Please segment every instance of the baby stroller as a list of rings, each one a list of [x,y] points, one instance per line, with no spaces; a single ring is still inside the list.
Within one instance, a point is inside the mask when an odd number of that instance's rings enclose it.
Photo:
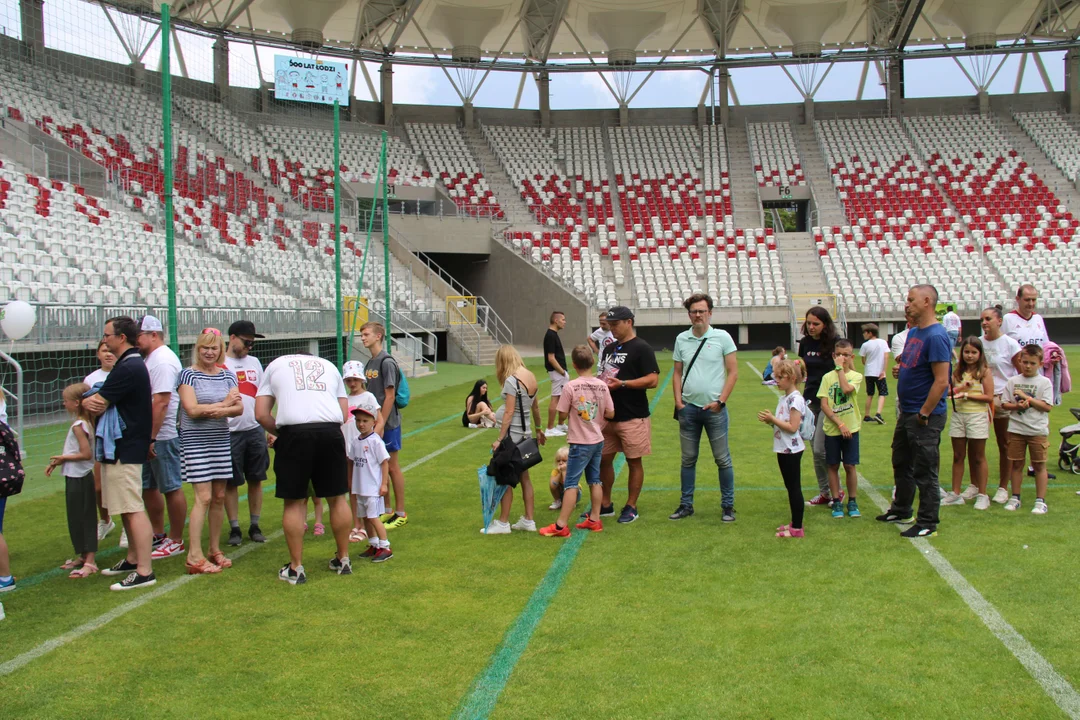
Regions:
[[[1059,449],[1059,457],[1058,464],[1060,469],[1070,471],[1074,474],[1080,475],[1080,408],[1069,408],[1071,412],[1078,422],[1059,429],[1062,439]]]

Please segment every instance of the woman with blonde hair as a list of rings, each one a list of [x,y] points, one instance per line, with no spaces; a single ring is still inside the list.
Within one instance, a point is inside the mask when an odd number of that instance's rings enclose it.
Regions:
[[[518,351],[512,345],[502,345],[496,353],[495,362],[497,378],[505,404],[500,410],[501,420],[499,436],[492,445],[494,451],[508,434],[515,443],[535,433],[536,441],[542,446],[546,440],[537,403],[538,384],[534,373],[527,369]],[[509,523],[514,488],[508,486],[501,500],[500,516],[481,531],[490,534],[507,534],[514,530],[535,532],[533,488],[527,469],[519,477],[526,512],[512,527]],[[524,424],[521,416],[524,411]]]
[[[189,574],[217,573],[233,564],[219,549],[227,482],[232,476],[231,444],[227,419],[241,415],[243,406],[235,374],[223,367],[225,344],[220,331],[214,328],[206,328],[199,336],[193,348],[192,366],[180,372],[177,390],[180,401],[180,434],[182,478],[194,489],[194,500],[189,519],[189,547],[187,570]],[[202,528],[209,513],[209,553],[204,557],[201,546]]]

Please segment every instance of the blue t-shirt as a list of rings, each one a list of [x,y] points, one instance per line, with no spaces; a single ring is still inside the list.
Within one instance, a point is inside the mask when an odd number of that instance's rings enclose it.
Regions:
[[[943,362],[951,363],[951,355],[952,343],[944,327],[938,322],[924,329],[914,327],[909,330],[903,352],[899,360],[899,375],[897,389],[901,413],[916,413],[920,412],[934,382],[932,363]],[[947,406],[944,394],[931,414],[938,415],[946,413]]]

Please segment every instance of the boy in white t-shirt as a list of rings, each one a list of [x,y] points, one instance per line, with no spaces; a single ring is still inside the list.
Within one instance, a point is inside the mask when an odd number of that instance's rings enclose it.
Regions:
[[[381,410],[373,398],[370,402],[364,401],[351,410],[359,434],[348,447],[348,454],[353,466],[352,473],[352,493],[357,503],[357,517],[363,517],[367,531],[369,547],[360,557],[370,558],[372,562],[383,562],[393,557],[384,524],[379,518],[385,507],[382,498],[387,490],[389,478],[389,454],[381,437],[374,432],[376,417]]]
[[[1020,356],[1021,374],[1009,378],[1003,398],[1002,407],[1010,412],[1009,419],[1007,450],[1011,466],[1012,496],[1005,505],[1005,510],[1014,511],[1021,507],[1021,488],[1024,475],[1025,452],[1029,453],[1035,475],[1036,487],[1036,499],[1032,514],[1046,514],[1048,510],[1045,499],[1048,482],[1047,470],[1049,421],[1049,414],[1052,409],[1053,392],[1050,380],[1041,374],[1043,351],[1038,344],[1029,344],[1022,348]]]
[[[863,364],[866,392],[866,397],[863,421],[885,424],[882,414],[886,398],[889,394],[887,380],[888,359],[890,351],[889,343],[879,337],[879,327],[873,323],[867,323],[862,326],[864,342],[860,348],[860,356]],[[875,390],[878,394],[877,415],[871,416],[870,411]]]
[[[364,364],[358,361],[348,361],[344,363],[342,376],[348,392],[347,402],[351,412],[355,408],[366,402],[377,403],[374,395],[366,390],[366,380],[364,372]],[[357,512],[357,496],[351,492],[350,501],[354,518],[354,528],[351,532],[349,538],[350,542],[362,542],[369,539],[362,518]],[[342,425],[342,429],[346,444],[346,448],[350,448],[354,440],[360,436],[352,414],[349,419]],[[350,458],[349,465],[349,477],[353,477],[353,465]]]

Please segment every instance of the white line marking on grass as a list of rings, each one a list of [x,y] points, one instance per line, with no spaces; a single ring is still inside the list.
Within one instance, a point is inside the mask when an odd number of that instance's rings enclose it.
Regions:
[[[37,659],[67,645],[158,598],[202,577],[201,575],[184,575],[141,595],[132,601],[123,604],[61,635],[46,641],[28,651],[0,664],[0,677],[8,675]],[[403,472],[413,469],[483,433],[475,432],[452,442],[403,468]],[[266,544],[248,544],[228,556],[233,560],[238,559]],[[278,530],[267,537],[267,543],[271,542],[283,536],[284,530]],[[308,519],[313,518],[313,513],[309,513]]]
[[[1061,710],[1074,720],[1080,720],[1080,694],[1001,614],[927,539],[909,538],[912,544],[946,582],[957,593],[993,634],[1010,651]],[[890,502],[859,472],[859,486],[883,513],[889,509]],[[752,363],[747,364],[760,378],[761,374]],[[775,387],[769,387],[779,397],[779,390]]]

